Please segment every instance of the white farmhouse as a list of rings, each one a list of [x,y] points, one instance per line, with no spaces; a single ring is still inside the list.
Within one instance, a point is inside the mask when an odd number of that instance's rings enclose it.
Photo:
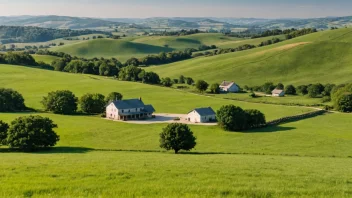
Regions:
[[[145,105],[142,101],[141,99],[130,99],[128,100],[119,100],[111,102],[106,108],[106,116],[108,119],[119,120],[127,121],[128,120],[135,120],[142,119],[151,118],[153,113],[155,112],[155,110],[152,105]]]
[[[240,91],[240,88],[236,83],[228,81],[223,81],[219,87],[221,92],[227,92],[236,93]]]
[[[216,114],[212,108],[208,107],[209,108],[199,108],[195,109],[188,113],[187,118],[188,121],[191,122],[196,123],[200,123],[215,122],[216,120]]]
[[[282,90],[278,89],[274,89],[272,92],[272,96],[275,97],[281,97],[285,96],[285,92]]]

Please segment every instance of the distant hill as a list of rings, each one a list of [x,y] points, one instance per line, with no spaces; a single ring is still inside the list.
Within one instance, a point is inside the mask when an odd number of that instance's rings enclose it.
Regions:
[[[331,27],[339,27],[352,26],[352,16],[348,16],[344,17],[330,17],[322,18],[300,19],[266,19],[244,18],[211,18],[211,19],[235,25],[250,27],[254,27],[266,29],[273,29],[277,28],[280,29],[297,28],[295,29],[304,28],[308,28],[327,29]]]
[[[220,82],[224,80],[233,80],[243,86],[248,85],[252,86],[256,85],[260,85],[268,81],[271,81],[276,83],[281,82],[286,84],[291,83],[296,85],[300,84],[315,83],[342,83],[351,82],[352,70],[352,28],[342,28],[338,30],[328,30],[315,33],[293,39],[265,47],[257,48],[250,50],[209,57],[202,57],[174,63],[147,68],[147,70],[155,72],[169,77],[176,78],[181,75],[190,76],[196,79],[203,79],[211,83]]]
[[[86,18],[77,17],[61,16],[57,16],[51,15],[53,16],[30,16],[8,17],[0,17],[0,25],[13,26],[32,26],[46,28],[70,29],[99,29],[114,26],[112,27],[124,26],[128,25],[125,23],[108,21],[100,19]]]

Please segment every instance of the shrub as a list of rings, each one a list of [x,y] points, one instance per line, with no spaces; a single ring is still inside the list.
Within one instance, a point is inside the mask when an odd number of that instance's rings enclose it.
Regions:
[[[351,84],[338,86],[339,87],[335,89],[337,90],[333,90],[332,95],[332,100],[336,109],[342,112],[352,112],[352,82]]]
[[[50,92],[47,97],[43,97],[42,103],[46,111],[50,111],[56,114],[62,114],[69,115],[75,113],[77,109],[77,102],[78,100],[76,96],[70,91],[66,90],[64,90],[60,91]]]
[[[7,133],[9,126],[8,124],[0,120],[0,146],[1,144],[4,145],[6,144],[7,134]]]
[[[301,85],[297,87],[297,92],[303,95],[307,95],[308,93],[308,86],[304,85]]]
[[[171,87],[173,84],[172,80],[168,77],[164,78],[162,78],[161,83],[163,86],[167,87]]]
[[[259,110],[249,109],[250,110],[245,110],[246,115],[247,127],[248,128],[256,128],[265,125],[266,123],[265,115],[261,112]]]
[[[14,90],[10,89],[0,88],[0,112],[11,112],[27,110],[26,109],[24,102],[24,99],[22,95],[18,92]]]
[[[249,96],[252,98],[256,98],[256,95],[253,91]]]
[[[198,91],[202,92],[206,91],[209,85],[206,81],[202,80],[198,80],[196,83],[196,87]]]
[[[222,107],[217,111],[217,117],[218,123],[220,127],[227,131],[239,131],[243,130],[247,128],[247,118],[246,113],[242,108],[232,105],[226,105]]]
[[[82,96],[80,100],[80,105],[81,109],[84,113],[91,114],[99,114],[104,112],[105,110],[105,106],[106,104],[104,95],[100,94],[87,94],[83,96]]]
[[[111,92],[105,99],[106,104],[110,103],[110,102],[118,100],[122,100],[123,96],[121,93],[115,92]]]
[[[46,118],[39,116],[30,116],[28,117],[20,117],[15,120],[11,123],[11,126],[8,131],[7,141],[6,141],[10,148],[17,148],[21,150],[28,151],[32,151],[39,148],[45,148],[54,146],[59,140],[59,136],[53,131],[53,128],[57,128],[57,125],[53,123],[53,121],[48,118]]]
[[[338,99],[338,103],[337,104],[338,106],[338,110],[344,112],[352,112],[352,93],[348,93],[344,94]]]
[[[175,123],[171,123],[173,124],[169,124],[165,129],[164,127],[162,131],[160,134],[160,147],[165,149],[168,150],[174,150],[176,155],[180,150],[184,150],[188,151],[192,149],[196,146],[196,137],[194,137],[193,133],[187,125],[183,124]]]
[[[296,88],[292,85],[288,85],[287,87],[286,85],[285,92],[286,94],[291,95],[295,95],[296,93]]]
[[[213,83],[215,84],[212,84],[210,88],[211,92],[211,93],[215,94],[219,94],[220,92],[220,87],[218,86],[221,86],[217,83]]]
[[[315,84],[308,87],[308,96],[311,98],[315,98],[319,96],[322,92],[323,91],[320,85],[321,84]]]

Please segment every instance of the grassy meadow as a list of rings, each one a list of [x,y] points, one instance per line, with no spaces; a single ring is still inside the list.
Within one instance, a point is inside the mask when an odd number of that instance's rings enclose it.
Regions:
[[[286,116],[301,114],[315,110],[310,108],[257,103],[256,102],[286,103],[297,102],[304,104],[318,103],[320,99],[308,99],[302,96],[290,96],[282,98],[260,98],[250,99],[248,94],[230,94],[214,96],[199,95],[192,92],[132,82],[125,82],[106,77],[58,72],[11,65],[0,65],[0,87],[15,89],[23,95],[27,106],[38,110],[38,112],[10,113],[0,113],[0,119],[9,123],[19,116],[40,115],[51,119],[59,126],[55,130],[60,136],[60,141],[53,149],[34,153],[25,153],[10,151],[5,147],[0,147],[0,197],[203,197],[352,197],[352,151],[351,114],[329,113],[312,118],[270,127],[243,132],[225,132],[217,126],[207,126],[189,125],[197,139],[197,145],[194,150],[176,155],[159,148],[159,134],[166,124],[141,125],[110,121],[97,116],[76,115],[72,116],[58,115],[42,112],[43,108],[40,102],[49,91],[70,90],[79,97],[86,93],[100,93],[105,95],[114,91],[122,93],[125,99],[141,97],[146,104],[152,104],[158,113],[186,113],[197,107],[211,107],[215,110],[226,104],[233,104],[246,109],[258,109],[264,113],[268,121]],[[225,79],[234,80],[241,85],[260,85],[268,81],[298,84],[303,83],[340,83],[350,81],[351,68],[348,44],[352,41],[352,29],[342,29],[333,31],[320,32],[262,48],[205,58],[200,58],[162,66],[146,68],[159,73],[161,77],[177,77],[181,74],[210,82],[220,82]],[[186,41],[164,41],[162,37],[142,37],[118,40],[102,39],[57,47],[70,49],[74,52],[93,56],[106,55],[129,58],[129,54],[151,54],[150,49],[165,49],[165,42],[169,45],[167,49],[177,49],[182,47],[182,42],[191,43],[187,39],[197,40],[201,43],[221,45],[237,45],[235,38],[227,38],[221,39],[220,35],[213,35],[212,41],[203,34],[187,36]],[[35,60],[50,63],[56,57],[44,56],[35,56]],[[224,97],[242,100],[246,101],[229,100]],[[100,50],[109,49],[109,53]],[[131,49],[126,51],[120,49]]]
[[[275,108],[278,106],[272,105],[255,104],[244,102],[240,102],[221,99],[216,99],[176,90],[168,88],[149,85],[139,83],[118,81],[110,78],[88,75],[74,74],[36,69],[20,66],[0,65],[0,81],[1,87],[12,88],[23,94],[27,106],[37,109],[42,109],[41,100],[49,92],[59,90],[70,90],[79,97],[87,93],[100,93],[106,95],[114,91],[122,93],[126,99],[131,98],[137,98],[142,97],[145,103],[153,104],[158,113],[181,113],[185,114],[197,107],[205,107],[212,106],[215,110],[226,104],[234,104],[246,109],[258,109],[262,111],[266,114],[268,120],[276,119],[284,116],[300,114],[305,112],[312,111],[311,109],[296,107],[287,107]]]
[[[166,65],[156,66],[147,68],[147,70],[153,71],[165,76],[176,78],[181,75],[190,76],[196,79],[203,79],[211,83],[217,82],[219,83],[224,80],[232,80],[241,85],[250,85],[248,86],[260,85],[267,81],[280,82],[287,84],[306,84],[319,82],[324,83],[345,83],[351,81],[352,70],[350,64],[352,60],[352,48],[350,47],[352,42],[352,28],[345,28],[337,30],[318,32],[272,45],[255,49],[232,53],[210,57],[203,57],[187,60]]]

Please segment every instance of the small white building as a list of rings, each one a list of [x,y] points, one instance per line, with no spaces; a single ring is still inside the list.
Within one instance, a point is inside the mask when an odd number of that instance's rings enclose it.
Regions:
[[[195,123],[200,123],[215,122],[216,120],[216,114],[212,108],[210,107],[206,108],[198,108],[193,110],[188,113],[187,117],[187,121]]]
[[[125,121],[130,120],[135,120],[142,119],[151,118],[153,113],[155,112],[155,110],[152,105],[145,105],[142,101],[141,99],[130,99],[128,100],[119,100],[111,102],[106,108],[106,118],[116,120],[121,120]]]
[[[232,81],[233,82],[227,81],[223,81],[219,87],[221,92],[225,92],[236,93],[240,91],[240,87],[235,83]]]
[[[284,97],[285,96],[285,92],[282,90],[278,89],[274,89],[272,92],[272,96],[275,97]]]

